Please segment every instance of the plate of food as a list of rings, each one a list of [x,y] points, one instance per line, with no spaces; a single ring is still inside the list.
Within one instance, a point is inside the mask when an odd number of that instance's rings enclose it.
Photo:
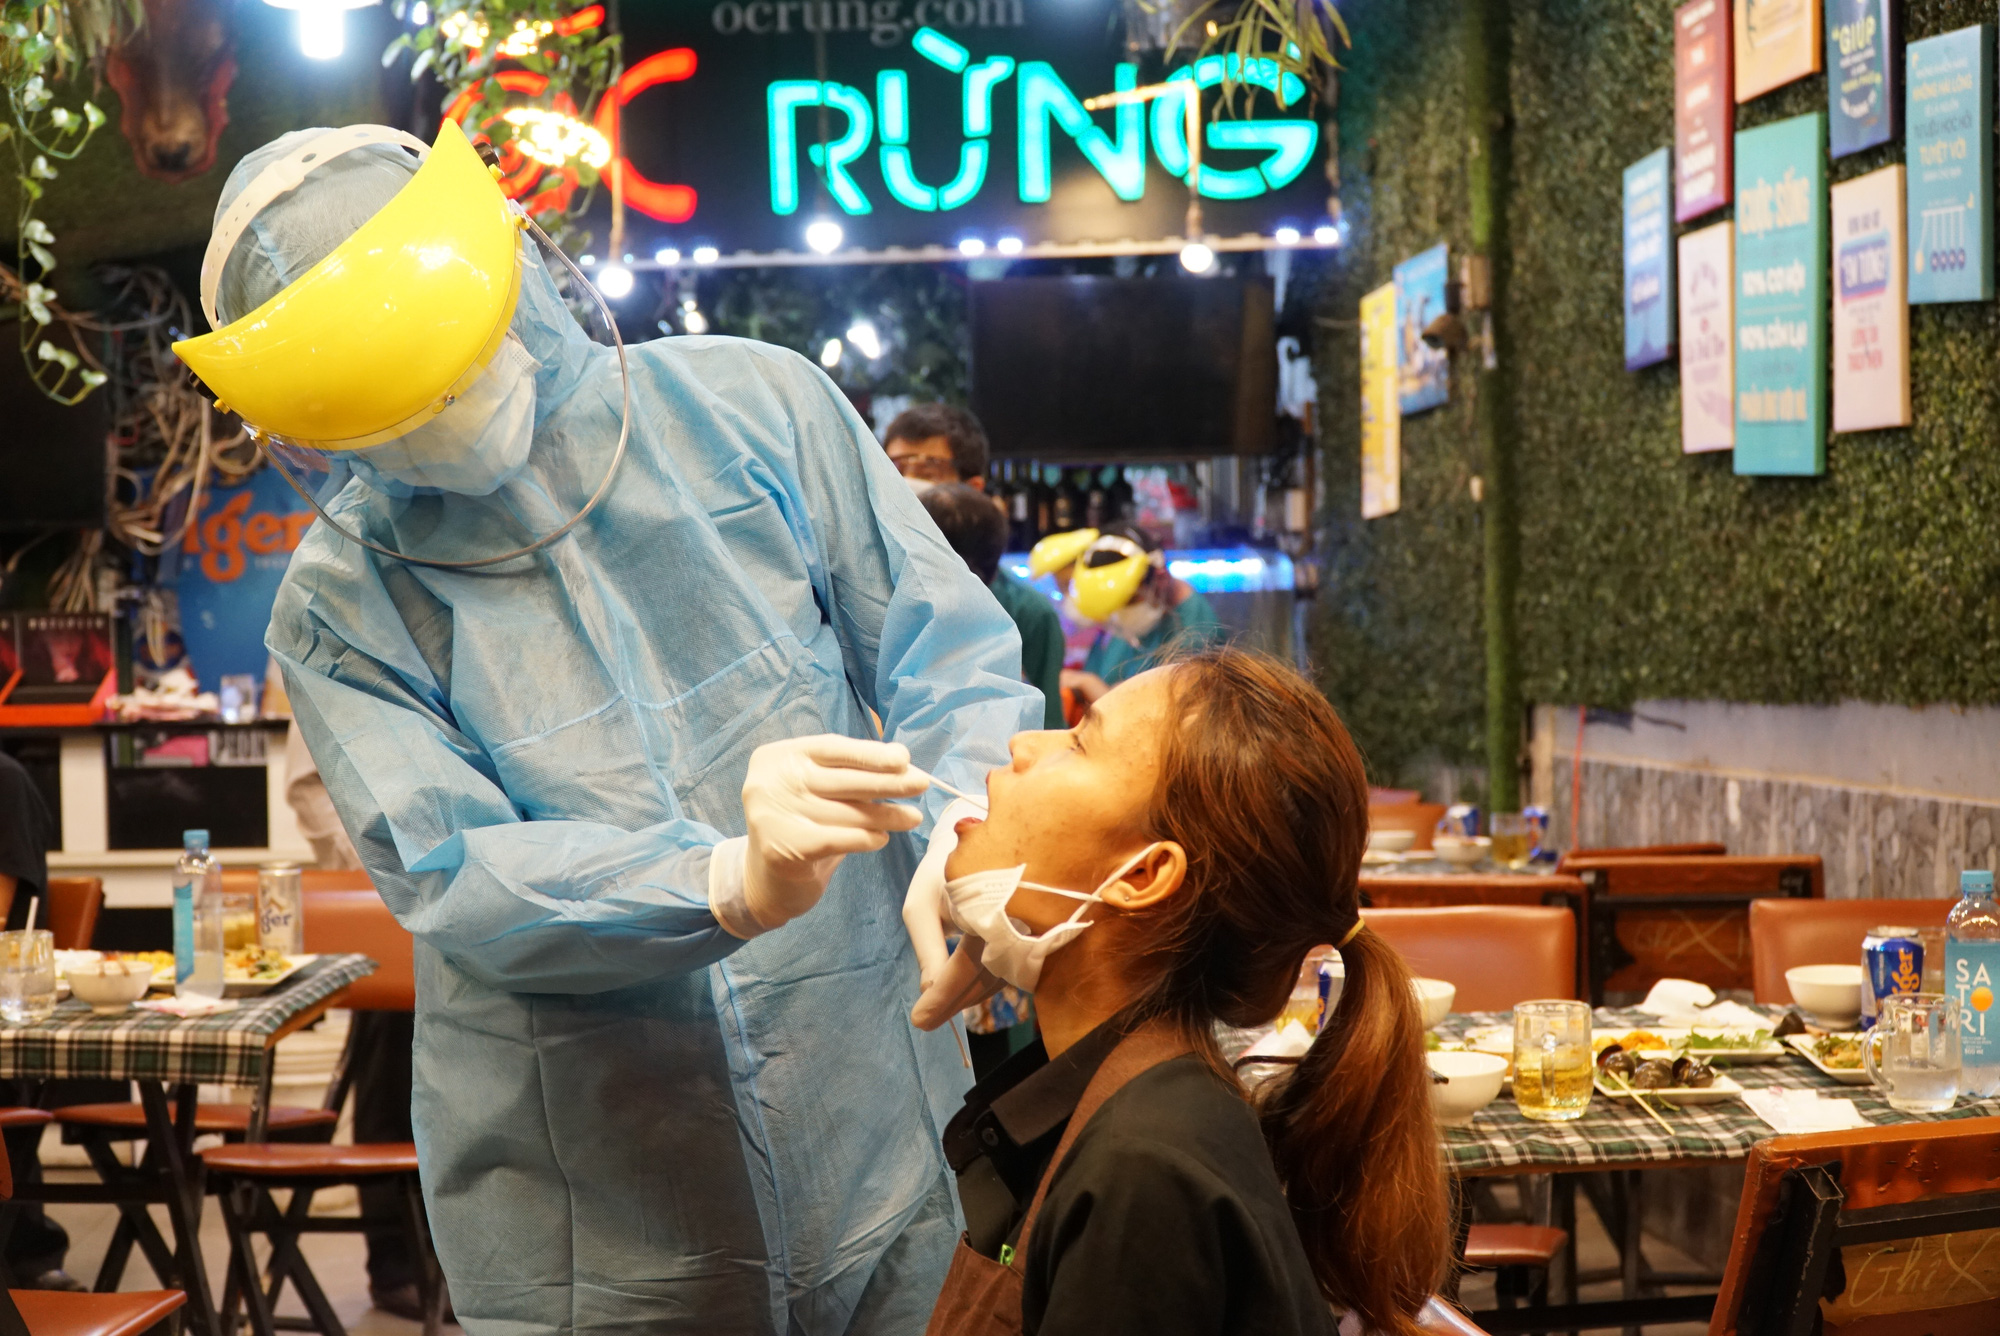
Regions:
[[[224,960],[224,994],[227,998],[259,995],[287,979],[301,967],[317,957],[311,954],[287,955],[271,948],[248,946],[226,950]],[[149,962],[154,968],[153,989],[172,991],[176,983],[176,960],[172,951],[136,951],[116,953],[120,958]]]
[[[1723,1059],[1736,1063],[1760,1063],[1780,1060],[1788,1050],[1767,1028],[1754,1030],[1724,1027],[1705,1030],[1682,1027],[1644,1027],[1625,1030],[1601,1027],[1593,1030],[1592,1051],[1601,1054],[1609,1045],[1616,1044],[1622,1049],[1649,1057],[1677,1057],[1683,1054],[1710,1060]]]
[[[1599,1053],[1594,1080],[1598,1092],[1612,1099],[1654,1098],[1671,1106],[1705,1105],[1741,1097],[1745,1089],[1729,1077],[1717,1071],[1709,1060],[1690,1056],[1648,1058],[1616,1046],[1608,1046]]]
[[[1826,1075],[1843,1084],[1866,1085],[1871,1083],[1864,1065],[1861,1048],[1866,1036],[1854,1033],[1837,1033],[1817,1036],[1801,1035],[1788,1036],[1787,1041],[1793,1049]]]

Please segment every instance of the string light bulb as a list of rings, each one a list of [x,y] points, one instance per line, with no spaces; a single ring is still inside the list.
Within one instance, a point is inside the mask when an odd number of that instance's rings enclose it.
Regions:
[[[1213,268],[1215,263],[1215,255],[1211,247],[1196,239],[1184,245],[1179,256],[1180,262],[1190,273],[1203,274]]]

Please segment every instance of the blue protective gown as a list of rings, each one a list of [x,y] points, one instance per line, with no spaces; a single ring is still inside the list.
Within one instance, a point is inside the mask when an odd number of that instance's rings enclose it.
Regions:
[[[606,500],[573,534],[539,553],[487,572],[443,572],[372,556],[316,522],[290,562],[267,637],[330,795],[385,901],[416,938],[415,1128],[433,1229],[459,1317],[472,1333],[911,1333],[921,1332],[958,1233],[957,1205],[938,1138],[969,1082],[952,1038],[909,1026],[919,975],[898,913],[922,833],[843,862],[818,908],[786,927],[743,944],[720,929],[707,906],[709,849],[744,830],[740,794],[751,749],[771,739],[825,732],[874,737],[870,714],[926,768],[964,788],[1006,760],[1005,739],[1040,722],[1041,702],[1022,682],[1016,630],[937,531],[855,413],[820,371],[793,353],[729,338],[673,338],[631,347],[632,445]],[[539,361],[534,444],[526,471],[487,498],[423,493],[399,498],[351,481],[328,507],[346,525],[399,550],[450,558],[494,553],[549,531],[578,510],[600,481],[618,435],[620,378],[613,350],[589,343],[532,260],[513,327]]]

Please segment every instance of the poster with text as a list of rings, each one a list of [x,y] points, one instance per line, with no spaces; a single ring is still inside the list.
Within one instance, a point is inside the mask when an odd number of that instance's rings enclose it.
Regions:
[[[1680,236],[1678,244],[1678,269],[1683,451],[1689,453],[1729,449],[1734,446],[1733,305],[1733,223],[1723,222]]]
[[[241,484],[211,488],[203,498],[202,508],[167,567],[178,564],[170,578],[178,596],[182,635],[193,670],[205,690],[215,690],[222,675],[248,674],[262,679],[268,660],[264,640],[276,594],[293,552],[316,516],[273,468],[257,471]]]
[[[1907,166],[1908,300],[1915,304],[1984,300],[1994,297],[1992,209],[1989,184],[1992,174],[1992,27],[1982,24],[1908,44],[1906,66],[1905,162]]]
[[[1446,243],[1441,243],[1395,266],[1392,282],[1396,293],[1400,412],[1406,416],[1446,404],[1449,393],[1449,358],[1446,349],[1429,347],[1421,337],[1424,328],[1447,311],[1448,253]]]
[[[1365,295],[1360,302],[1361,352],[1362,473],[1361,514],[1366,519],[1394,513],[1400,507],[1400,415],[1397,346],[1397,288],[1391,282]]]
[[[1821,0],[1733,0],[1734,49],[1732,53],[1737,103],[1741,103],[1793,81],[1821,71],[1822,51],[1820,40]]]
[[[1903,269],[1904,248],[1905,166],[1896,164],[1833,186],[1830,198],[1834,292],[1833,315],[1833,430],[1837,433],[1910,425],[1911,419],[1908,318]]]
[[[1670,150],[1663,148],[1627,168],[1624,173],[1624,313],[1625,365],[1628,371],[1660,363],[1669,357],[1673,343],[1673,251],[1669,243]]]
[[[1824,472],[1826,373],[1826,282],[1829,246],[1823,161],[1824,115],[1813,113],[1738,133],[1735,146],[1736,240],[1736,418],[1735,473],[1753,475],[1815,475]]]
[[[1828,78],[1830,156],[1837,158],[1892,140],[1901,103],[1897,94],[1896,7],[1891,0],[1827,0],[1826,63]]]
[[[1734,97],[1731,70],[1730,20],[1725,0],[1694,0],[1675,11],[1675,105],[1676,221],[1685,222],[1729,203]]]

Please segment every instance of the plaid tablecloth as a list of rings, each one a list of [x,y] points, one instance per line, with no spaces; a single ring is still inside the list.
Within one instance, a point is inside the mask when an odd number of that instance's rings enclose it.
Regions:
[[[0,1078],[90,1078],[256,1086],[271,1052],[271,1037],[293,1018],[375,970],[377,963],[362,954],[321,955],[282,984],[259,997],[239,999],[231,1010],[187,1019],[139,1009],[114,1016],[95,1016],[87,1005],[73,998],[64,1001],[48,1019],[31,1025],[0,1024]]]
[[[1739,1099],[1661,1112],[1674,1131],[1672,1138],[1632,1102],[1594,1094],[1585,1116],[1571,1123],[1541,1123],[1522,1118],[1507,1091],[1475,1116],[1470,1127],[1443,1129],[1447,1159],[1460,1175],[1514,1174],[1649,1163],[1664,1165],[1745,1158],[1753,1143],[1777,1134]],[[1728,1075],[1744,1087],[1779,1086],[1814,1089],[1831,1097],[1851,1099],[1862,1117],[1878,1125],[2000,1114],[2000,1100],[1961,1099],[1953,1111],[1935,1115],[1911,1115],[1892,1110],[1872,1086],[1846,1086],[1822,1074],[1802,1056],[1789,1054],[1776,1062],[1728,1065]],[[1441,1037],[1456,1038],[1477,1027],[1512,1023],[1511,1012],[1454,1015],[1438,1028]],[[1595,1023],[1601,1027],[1637,1028],[1658,1020],[1629,1009],[1598,1009]]]

